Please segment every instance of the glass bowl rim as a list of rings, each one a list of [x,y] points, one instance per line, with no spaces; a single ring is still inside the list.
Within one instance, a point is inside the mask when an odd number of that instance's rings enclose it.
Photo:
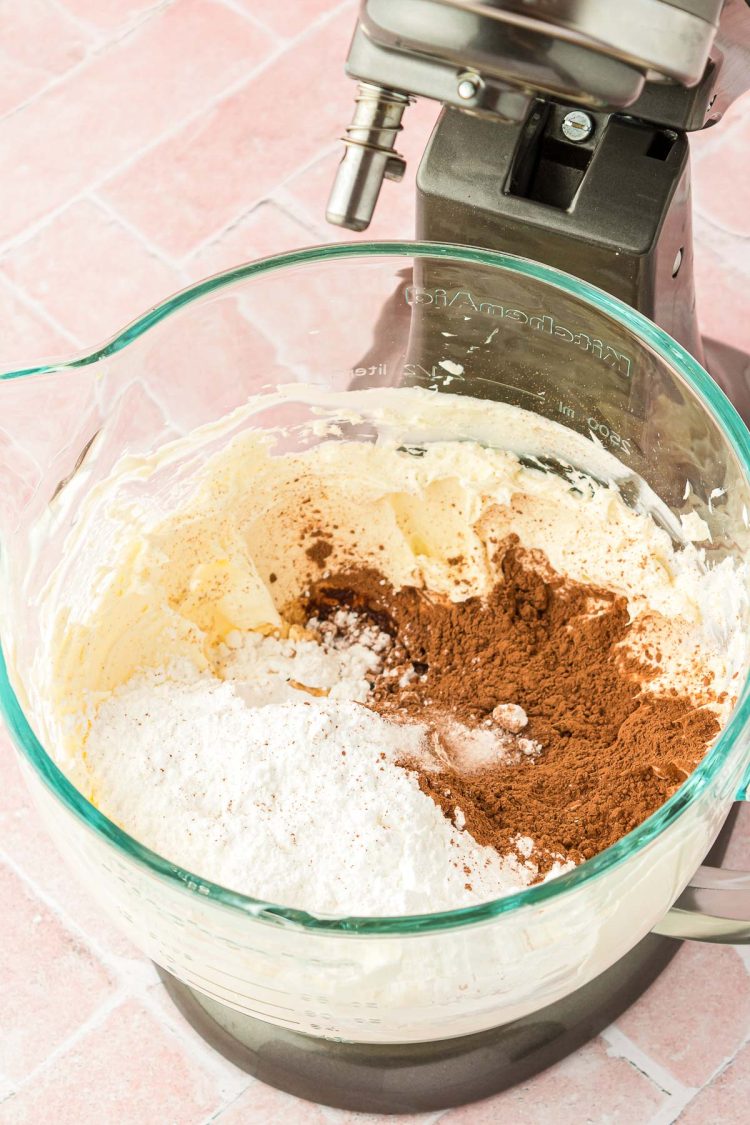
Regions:
[[[590,860],[552,880],[476,906],[427,914],[367,917],[353,916],[330,917],[282,906],[236,892],[187,871],[138,842],[98,810],[71,783],[36,738],[10,682],[4,655],[0,646],[0,711],[19,750],[54,796],[89,830],[148,872],[177,889],[255,919],[313,931],[379,935],[429,933],[489,921],[514,910],[535,907],[581,887],[615,867],[645,847],[697,800],[725,763],[750,716],[750,673],[729,721],[706,758],[667,802],[628,834]],[[731,403],[703,367],[678,343],[647,318],[610,294],[564,272],[515,255],[447,243],[415,241],[382,241],[314,246],[258,259],[211,276],[189,286],[155,306],[101,346],[66,361],[54,362],[0,373],[0,381],[45,374],[57,374],[91,364],[119,352],[173,313],[213,292],[252,277],[294,266],[359,258],[431,257],[495,267],[536,279],[588,303],[623,324],[659,356],[695,391],[732,447],[750,487],[750,434]]]

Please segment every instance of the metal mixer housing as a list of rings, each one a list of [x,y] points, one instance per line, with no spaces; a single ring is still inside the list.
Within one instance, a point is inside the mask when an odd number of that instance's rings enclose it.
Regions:
[[[560,268],[607,290],[654,320],[704,363],[748,417],[747,358],[711,341],[705,350],[697,326],[694,290],[688,132],[717,123],[733,100],[750,85],[750,9],[740,0],[520,0],[363,0],[347,62],[347,72],[359,82],[356,109],[328,206],[328,221],[359,231],[369,224],[384,177],[400,179],[405,165],[395,149],[403,115],[414,95],[439,100],[445,107],[418,169],[416,237],[503,250]]]

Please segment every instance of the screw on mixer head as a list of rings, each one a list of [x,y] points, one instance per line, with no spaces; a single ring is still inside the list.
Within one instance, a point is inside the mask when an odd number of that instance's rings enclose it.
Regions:
[[[580,110],[575,110],[568,113],[563,120],[561,126],[561,131],[565,137],[575,143],[580,143],[588,139],[591,135],[593,131],[594,125],[592,118],[586,113]]]

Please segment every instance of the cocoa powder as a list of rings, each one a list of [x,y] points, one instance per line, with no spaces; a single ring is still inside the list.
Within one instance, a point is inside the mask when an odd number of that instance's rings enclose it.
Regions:
[[[320,568],[324,566],[326,561],[333,552],[333,546],[329,539],[318,533],[314,538],[312,543],[306,550],[307,557]]]
[[[371,706],[393,718],[424,722],[437,730],[446,716],[471,728],[492,726],[492,712],[499,704],[520,704],[529,718],[523,733],[543,747],[541,755],[467,771],[445,763],[403,763],[417,769],[421,787],[454,821],[459,808],[467,829],[480,842],[507,854],[520,836],[534,840],[541,874],[561,855],[579,863],[609,846],[655,811],[699,762],[720,726],[714,713],[678,695],[663,697],[643,690],[651,671],[622,649],[630,628],[626,600],[609,591],[576,583],[555,574],[542,554],[525,551],[515,539],[500,545],[496,561],[502,578],[487,597],[451,602],[414,587],[394,589],[375,569],[354,569],[319,580],[311,589],[305,610],[321,618],[342,605],[377,623],[395,639],[383,671],[374,681]]]

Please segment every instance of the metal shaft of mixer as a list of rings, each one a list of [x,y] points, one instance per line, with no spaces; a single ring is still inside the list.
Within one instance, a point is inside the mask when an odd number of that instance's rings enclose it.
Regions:
[[[404,110],[412,100],[409,96],[369,83],[359,83],[354,116],[344,138],[345,152],[338,169],[329,200],[326,215],[329,222],[356,231],[364,231],[370,223],[384,178],[399,181],[405,172],[405,161],[394,149]]]

